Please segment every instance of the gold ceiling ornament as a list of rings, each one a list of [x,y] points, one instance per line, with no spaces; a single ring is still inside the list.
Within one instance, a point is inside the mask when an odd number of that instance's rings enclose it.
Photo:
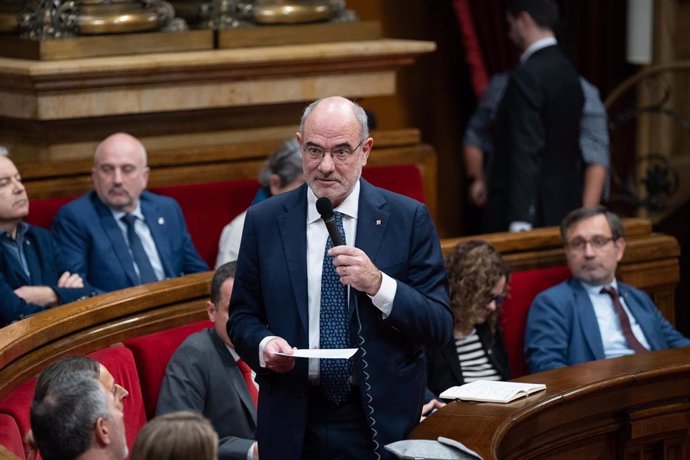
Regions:
[[[55,39],[87,35],[120,34],[160,30],[165,31],[177,31],[186,29],[186,23],[175,16],[175,11],[171,4],[163,0],[31,0],[26,2],[23,10],[19,17],[19,29],[21,37],[37,40]]]

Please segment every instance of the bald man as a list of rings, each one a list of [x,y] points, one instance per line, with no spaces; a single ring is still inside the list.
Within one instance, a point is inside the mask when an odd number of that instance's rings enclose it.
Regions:
[[[174,199],[154,194],[145,190],[149,172],[145,147],[139,140],[126,133],[116,133],[103,140],[95,151],[92,175],[94,190],[61,208],[53,224],[53,231],[66,262],[93,286],[106,292],[174,277],[209,270],[193,245],[181,209]]]
[[[256,370],[259,387],[257,438],[260,459],[387,458],[391,458],[382,446],[404,438],[419,421],[425,384],[425,346],[440,346],[451,339],[453,323],[449,307],[448,288],[438,237],[425,205],[408,198],[373,186],[360,177],[374,143],[367,129],[367,116],[360,106],[342,97],[331,97],[312,103],[305,111],[297,138],[301,148],[306,185],[251,207],[247,212],[230,309],[229,336],[240,356]],[[317,211],[316,201],[325,197],[333,204],[335,226],[342,226],[345,244],[333,248],[323,220]],[[292,348],[358,348],[352,359],[296,359]]]

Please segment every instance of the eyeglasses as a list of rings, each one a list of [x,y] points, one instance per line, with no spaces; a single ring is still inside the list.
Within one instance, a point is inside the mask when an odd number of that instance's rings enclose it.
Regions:
[[[499,294],[491,294],[487,303],[487,305],[493,302],[495,302],[496,308],[501,308],[505,302],[507,298],[507,292],[503,292]]]
[[[351,157],[353,153],[363,145],[364,139],[357,146],[351,149],[349,146],[338,146],[330,150],[325,150],[317,146],[310,145],[304,148],[304,153],[310,160],[321,160],[325,156],[326,152],[330,152],[331,156],[335,162],[341,163],[346,163]]]
[[[573,251],[582,251],[586,250],[587,244],[591,245],[593,249],[601,249],[614,239],[613,237],[595,236],[591,240],[587,240],[583,238],[576,238],[566,243],[565,247]]]

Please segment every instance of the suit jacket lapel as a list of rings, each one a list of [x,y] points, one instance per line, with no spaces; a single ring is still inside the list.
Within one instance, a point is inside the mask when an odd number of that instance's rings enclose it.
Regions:
[[[587,292],[580,282],[576,280],[569,281],[574,284],[573,289],[573,294],[577,312],[576,313],[577,317],[580,322],[580,327],[583,333],[585,340],[596,359],[604,359],[605,355],[603,347],[602,340],[598,324],[591,301]]]
[[[307,211],[306,206],[306,195],[307,185],[301,187],[301,193],[295,193],[293,199],[285,203],[285,212],[276,219],[281,239],[281,244],[286,260],[287,266],[291,268],[286,275],[290,277],[291,284],[300,319],[305,332],[308,330],[308,296],[306,256],[307,251],[306,230]]]
[[[620,295],[631,314],[640,327],[652,350],[654,350],[666,348],[666,345],[657,341],[659,334],[657,330],[653,326],[657,323],[648,314],[647,312],[632,294],[626,286],[619,282],[618,287]]]
[[[157,206],[148,199],[145,194],[149,192],[144,192],[141,197],[140,201],[142,214],[144,215],[145,221],[150,230],[152,236],[162,265],[166,276],[169,277],[174,277],[179,275],[179,273],[174,273],[169,263],[171,259],[168,230],[165,220]]]
[[[386,202],[384,197],[379,190],[370,184],[365,179],[360,179],[361,188],[360,193],[355,246],[365,252],[374,264],[377,265],[377,257],[383,243],[383,238],[386,229],[389,224],[389,213],[382,209]],[[354,304],[351,300],[349,303],[349,313],[352,314],[354,310]]]
[[[30,229],[25,235],[23,243],[24,247],[24,252],[31,280],[27,284],[38,286],[47,284],[47,280],[43,280],[43,273],[42,268],[37,251],[38,251],[37,245],[38,243],[31,233]],[[19,274],[22,279],[27,278],[20,266],[19,268]],[[57,274],[58,278],[61,274],[61,273]]]
[[[255,407],[243,376],[233,357],[214,329],[210,329],[209,333],[217,353],[227,372],[232,387],[236,392],[250,417],[254,428],[256,427],[257,416]]]
[[[115,254],[120,262],[123,269],[132,284],[132,285],[139,285],[139,279],[134,268],[134,263],[129,251],[129,249],[122,232],[111,212],[100,200],[94,192],[92,192],[91,200],[99,217],[100,223],[113,248]]]

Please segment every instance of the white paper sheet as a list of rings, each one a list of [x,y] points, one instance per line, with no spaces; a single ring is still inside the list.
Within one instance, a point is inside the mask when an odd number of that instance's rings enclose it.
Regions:
[[[285,353],[275,353],[284,356],[291,356],[299,358],[308,358],[331,359],[347,359],[353,356],[357,352],[358,348],[349,348],[345,349],[294,349],[292,355]]]

